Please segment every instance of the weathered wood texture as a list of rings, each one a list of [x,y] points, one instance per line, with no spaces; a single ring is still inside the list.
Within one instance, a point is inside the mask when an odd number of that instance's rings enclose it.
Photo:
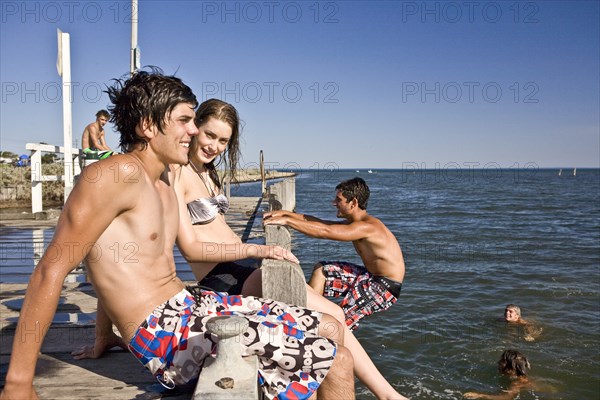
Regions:
[[[262,273],[262,287],[263,297],[281,301],[300,306],[306,306],[306,284],[303,272],[300,265],[288,261],[270,260],[263,260],[261,265]],[[288,178],[280,182],[269,186],[268,190],[269,210],[275,210],[284,209],[292,212],[295,206],[295,178]],[[278,245],[288,250],[291,250],[291,236],[288,227],[269,225],[265,227],[265,241],[267,245]]]
[[[178,400],[193,397],[194,386],[179,388],[175,391],[166,391],[139,362],[127,352],[115,349],[99,360],[74,360],[69,352],[92,343],[95,335],[94,326],[96,299],[93,289],[89,284],[65,282],[57,312],[62,322],[57,321],[50,326],[42,347],[42,353],[38,362],[34,384],[42,399],[156,399],[167,397]],[[232,205],[226,219],[236,233],[248,240],[259,241],[265,236],[264,240],[269,244],[277,244],[288,249],[292,246],[288,228],[271,226],[264,234],[259,219],[255,219],[257,212],[266,207],[259,198],[232,198]],[[263,288],[264,296],[299,305],[305,305],[306,299],[305,282],[300,266],[292,263],[271,260],[263,262],[263,282],[267,283]],[[4,385],[20,304],[25,293],[26,284],[10,284],[0,283],[0,388]],[[246,360],[254,372],[247,384],[238,381],[241,387],[253,387],[256,392],[257,358]],[[203,396],[194,398],[211,399],[245,399],[249,397],[229,391],[217,397]],[[295,200],[289,201],[290,192],[285,192],[287,197],[283,202],[276,196],[268,196],[273,199],[270,209],[279,204],[295,204]],[[12,226],[34,226],[36,220],[11,221]],[[239,364],[224,369],[233,371],[239,368]],[[258,398],[253,393],[249,398]],[[52,220],[42,222],[53,224]],[[29,334],[40,335],[34,331]]]
[[[283,210],[294,211],[296,206],[295,191],[295,177],[289,177],[277,183],[270,185],[267,189],[269,204],[269,210]]]
[[[262,273],[262,285],[263,297],[273,299],[300,306],[306,306],[306,283],[304,275],[299,265],[286,260],[263,260],[261,265]],[[266,235],[266,243],[272,245],[279,245],[289,250],[291,246],[291,237],[288,229],[283,226],[275,226],[269,225],[265,227]]]
[[[154,378],[130,353],[122,350],[113,350],[98,360],[76,360],[70,355],[71,351],[93,343],[95,335],[94,329],[96,305],[97,300],[92,285],[72,282],[64,282],[55,320],[50,327],[43,343],[34,381],[35,387],[41,399],[159,399],[165,397],[177,400],[189,399],[193,396],[194,385],[179,387],[174,391],[166,391]],[[16,323],[27,285],[23,283],[0,283],[0,391],[4,384],[14,336]],[[259,221],[254,221],[255,211],[260,209],[260,198],[234,198],[230,199],[232,204],[226,217],[236,233],[242,236],[246,230],[250,229],[249,240],[260,241],[264,235]],[[32,228],[42,226],[55,226],[56,218],[44,221],[37,221],[29,218],[6,221],[9,226]],[[32,331],[27,334],[40,335],[40,331]],[[235,399],[243,400],[243,396],[236,396]],[[192,285],[196,282],[183,282]]]
[[[82,320],[78,322],[56,322],[51,325],[43,343],[40,357],[36,367],[34,385],[41,399],[157,399],[162,397],[165,392],[148,371],[130,353],[121,350],[111,351],[101,359],[76,360],[70,355],[71,351],[93,343],[95,335],[93,316],[96,308],[96,297],[90,285],[73,283],[64,283],[57,315]],[[26,289],[26,284],[3,284],[0,288],[0,387],[3,387],[6,374],[21,301]],[[171,393],[174,399],[189,399],[192,388],[188,387]],[[41,330],[34,329],[26,333],[41,338]]]

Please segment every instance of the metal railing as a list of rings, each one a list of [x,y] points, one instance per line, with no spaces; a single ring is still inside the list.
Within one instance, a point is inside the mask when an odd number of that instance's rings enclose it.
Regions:
[[[83,152],[79,149],[75,148],[71,149],[73,160],[62,160],[65,164],[65,175],[43,175],[42,170],[42,152],[64,154],[65,150],[63,146],[58,146],[46,144],[34,143],[26,143],[26,149],[31,151],[30,161],[31,171],[31,205],[32,213],[38,213],[43,211],[42,192],[42,183],[53,181],[65,181],[65,202],[73,186],[74,178],[81,173],[80,156]]]

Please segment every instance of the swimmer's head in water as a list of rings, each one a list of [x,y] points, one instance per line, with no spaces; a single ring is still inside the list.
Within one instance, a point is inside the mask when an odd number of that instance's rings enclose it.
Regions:
[[[505,350],[502,355],[498,363],[498,367],[500,372],[507,375],[526,376],[527,374],[527,370],[531,368],[530,364],[526,357],[520,352],[515,350]]]
[[[505,309],[504,316],[506,322],[514,322],[518,321],[521,317],[521,312],[520,308],[516,305],[512,304],[508,304]]]

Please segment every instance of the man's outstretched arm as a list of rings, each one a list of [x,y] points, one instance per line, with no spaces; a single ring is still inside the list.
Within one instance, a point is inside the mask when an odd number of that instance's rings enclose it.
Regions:
[[[288,226],[302,233],[315,238],[342,241],[352,241],[361,239],[367,237],[373,232],[373,228],[370,224],[363,222],[354,222],[350,223],[329,221],[319,219],[311,216],[284,211],[277,211],[264,214],[263,221],[264,225],[283,225]]]

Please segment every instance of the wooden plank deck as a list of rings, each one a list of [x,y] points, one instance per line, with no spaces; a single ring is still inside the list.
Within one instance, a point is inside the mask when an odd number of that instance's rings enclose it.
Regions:
[[[193,386],[182,388],[178,391],[166,392],[153,377],[132,355],[125,351],[114,350],[97,360],[73,360],[70,351],[92,343],[94,338],[94,321],[96,302],[95,293],[90,284],[65,282],[55,319],[46,336],[37,366],[34,384],[41,399],[159,399],[165,397],[172,399],[189,399],[193,391]],[[0,389],[4,385],[20,304],[26,289],[26,284],[10,283],[0,283]],[[259,197],[233,197],[230,210],[227,214],[227,220],[233,230],[247,241],[258,242],[264,241],[264,233],[260,224],[260,213],[265,206]],[[40,222],[35,226],[35,220],[25,219],[1,222],[5,225],[27,227],[52,226],[52,220]],[[31,331],[32,336],[40,333]]]

